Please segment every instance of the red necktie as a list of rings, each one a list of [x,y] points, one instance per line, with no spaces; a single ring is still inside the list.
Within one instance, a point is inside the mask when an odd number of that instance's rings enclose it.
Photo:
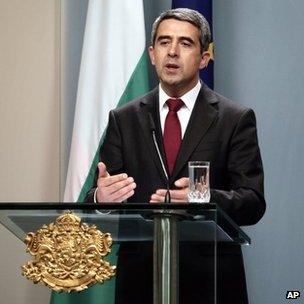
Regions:
[[[184,104],[181,99],[168,99],[166,103],[168,105],[169,111],[166,117],[164,128],[164,145],[170,176],[173,170],[177,156],[182,140],[181,131],[181,127],[180,122],[178,118],[177,113]]]

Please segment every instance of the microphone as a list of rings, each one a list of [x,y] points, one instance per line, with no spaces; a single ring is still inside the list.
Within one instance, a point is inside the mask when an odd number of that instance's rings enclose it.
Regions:
[[[150,129],[151,131],[154,144],[157,151],[158,156],[161,163],[162,168],[166,178],[166,182],[167,190],[164,203],[170,203],[171,201],[170,191],[169,184],[169,179],[168,174],[163,161],[159,148],[156,138],[156,129],[154,121],[152,117],[151,113],[149,113],[149,119]]]

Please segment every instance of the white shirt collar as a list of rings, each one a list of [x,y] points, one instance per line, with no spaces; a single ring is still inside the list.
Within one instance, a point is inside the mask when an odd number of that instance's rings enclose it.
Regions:
[[[201,88],[201,83],[202,82],[198,81],[194,88],[193,88],[185,94],[179,98],[184,102],[184,103],[188,110],[192,111],[193,108],[198,95]],[[167,108],[166,101],[171,98],[170,96],[166,94],[166,93],[162,88],[160,84],[159,85],[159,108],[160,112],[163,108]]]

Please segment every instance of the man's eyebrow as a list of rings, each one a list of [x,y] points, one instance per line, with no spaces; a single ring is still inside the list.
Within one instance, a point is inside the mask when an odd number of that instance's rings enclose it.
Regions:
[[[179,42],[180,41],[184,41],[185,40],[192,44],[195,44],[194,40],[191,38],[187,36],[180,36],[182,37],[178,37]],[[158,41],[162,40],[167,39],[171,40],[172,38],[171,36],[167,35],[160,35],[162,36],[158,36],[156,41]]]
[[[162,35],[157,37],[157,41],[164,39],[172,39],[172,37],[168,35]]]
[[[183,36],[179,37],[179,39],[180,41],[185,40],[193,44],[195,44],[194,40],[191,38],[186,36]]]

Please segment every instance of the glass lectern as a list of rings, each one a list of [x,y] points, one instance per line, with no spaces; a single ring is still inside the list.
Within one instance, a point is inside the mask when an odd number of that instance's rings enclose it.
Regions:
[[[28,233],[36,231],[42,227],[56,221],[59,216],[70,211],[88,225],[95,225],[101,232],[110,234],[114,244],[118,244],[122,248],[129,244],[144,244],[151,248],[151,255],[153,259],[152,265],[147,265],[153,275],[151,282],[153,286],[153,304],[179,304],[180,281],[184,284],[183,273],[180,269],[180,262],[183,258],[181,248],[188,244],[208,244],[209,251],[208,253],[211,263],[212,274],[208,288],[212,296],[207,303],[216,303],[217,259],[217,247],[219,243],[228,243],[240,245],[250,244],[250,238],[219,208],[214,204],[172,204],[129,204],[125,203],[121,204],[111,203],[101,204],[47,203],[0,203],[0,222],[17,237],[23,242]],[[124,267],[123,263],[120,263],[118,253],[117,276],[120,272],[119,267]],[[116,296],[119,296],[119,285],[116,291]],[[72,258],[67,254],[68,259]],[[191,284],[191,281],[186,283]]]

